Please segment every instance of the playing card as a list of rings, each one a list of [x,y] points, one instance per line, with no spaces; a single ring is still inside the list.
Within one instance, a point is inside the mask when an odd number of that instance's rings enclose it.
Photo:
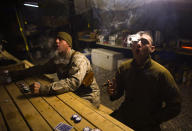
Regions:
[[[65,124],[61,122],[62,123],[60,123],[55,127],[55,131],[70,131],[73,127],[69,125]]]

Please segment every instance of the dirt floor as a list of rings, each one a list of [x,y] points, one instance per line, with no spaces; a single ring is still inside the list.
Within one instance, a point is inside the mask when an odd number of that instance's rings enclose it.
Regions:
[[[192,131],[192,88],[180,86],[180,88],[182,96],[183,101],[182,106],[182,110],[180,114],[176,117],[173,119],[162,124],[161,127],[162,131]],[[109,78],[109,80],[113,78],[115,73],[115,71],[108,71],[93,65],[93,68],[96,78],[98,84],[101,89],[101,103],[106,106],[112,109],[113,110],[117,109],[120,105],[124,98],[123,97],[116,101],[112,102],[110,101],[106,91],[106,89],[107,88],[103,87],[103,83],[105,83]]]

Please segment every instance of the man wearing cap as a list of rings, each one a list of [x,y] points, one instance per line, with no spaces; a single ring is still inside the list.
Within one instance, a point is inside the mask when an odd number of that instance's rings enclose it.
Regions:
[[[72,49],[72,38],[68,33],[64,32],[58,32],[56,39],[57,50],[56,51],[54,57],[49,60],[48,62],[43,65],[38,65],[27,69],[14,72],[10,72],[10,75],[13,80],[17,80],[32,76],[38,76],[42,74],[58,73],[57,74],[59,80],[48,85],[44,86],[39,83],[40,82],[35,82],[31,85],[32,93],[35,94],[45,95],[50,94],[61,94],[67,92],[73,92],[75,93],[81,97],[91,102],[94,106],[99,107],[100,101],[100,90],[93,75],[92,68],[89,61],[83,54]]]
[[[150,53],[154,52],[155,48],[152,44],[153,42],[152,37],[148,33],[141,31],[143,32],[139,32],[134,36],[139,36],[138,40],[132,42],[131,45],[133,55],[133,59],[130,59],[123,63],[118,70],[115,77],[112,82],[108,80],[108,92],[112,101],[119,98],[125,94],[125,100],[121,105],[118,110],[115,111],[110,115],[137,131],[160,131],[160,124],[165,121],[169,120],[178,115],[181,110],[181,97],[176,83],[173,77],[168,70],[158,63],[151,59]]]

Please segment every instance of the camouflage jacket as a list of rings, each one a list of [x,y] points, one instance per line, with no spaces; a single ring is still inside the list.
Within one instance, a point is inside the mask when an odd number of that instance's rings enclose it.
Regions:
[[[96,82],[96,80],[94,76],[93,81],[89,87],[86,87],[82,86],[82,82],[87,72],[92,71],[92,68],[89,61],[82,53],[75,51],[73,49],[66,55],[57,53],[56,51],[55,56],[46,63],[43,65],[38,65],[30,68],[26,70],[23,70],[18,73],[20,78],[23,78],[27,76],[35,76],[43,74],[57,73],[57,75],[59,79],[59,81],[52,82],[50,85],[40,87],[40,94],[44,95],[47,94],[61,94],[67,92],[73,92],[92,103],[97,107],[99,106],[100,102],[100,90]]]

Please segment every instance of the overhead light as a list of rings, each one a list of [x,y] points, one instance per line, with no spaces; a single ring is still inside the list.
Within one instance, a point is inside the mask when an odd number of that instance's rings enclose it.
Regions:
[[[24,4],[25,6],[36,7],[36,8],[39,7],[38,3],[36,2],[25,2]]]

